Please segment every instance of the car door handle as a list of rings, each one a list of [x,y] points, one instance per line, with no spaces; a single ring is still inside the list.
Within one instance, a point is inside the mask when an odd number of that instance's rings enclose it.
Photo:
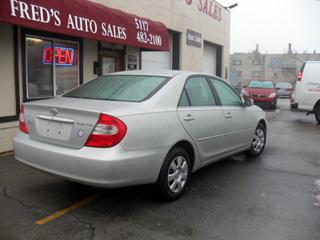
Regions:
[[[184,121],[193,121],[194,119],[194,117],[190,114],[189,114],[184,117]]]
[[[225,114],[225,118],[229,119],[232,118],[232,114],[229,112]]]

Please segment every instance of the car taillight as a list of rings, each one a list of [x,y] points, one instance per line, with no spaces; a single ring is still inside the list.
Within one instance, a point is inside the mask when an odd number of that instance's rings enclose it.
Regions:
[[[115,117],[104,114],[101,114],[99,119],[93,131],[89,137],[85,145],[85,146],[94,147],[99,147],[103,148],[112,147],[118,144],[124,137],[127,131],[127,128],[125,124],[119,119]]]
[[[22,103],[20,108],[19,123],[19,127],[20,131],[21,131],[28,134],[29,133],[25,118],[24,110],[24,106]]]
[[[302,72],[298,72],[298,81],[301,81],[302,77],[303,73],[302,75]]]

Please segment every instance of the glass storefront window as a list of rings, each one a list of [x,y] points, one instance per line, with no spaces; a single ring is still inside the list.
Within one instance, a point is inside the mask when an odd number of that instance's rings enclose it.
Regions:
[[[44,38],[27,36],[26,39],[26,58],[27,80],[27,98],[30,99],[54,97],[52,96],[60,95],[79,85],[79,47],[77,43]]]
[[[49,97],[53,96],[53,70],[52,65],[47,65],[43,64],[42,57],[43,48],[48,45],[52,47],[52,41],[48,41],[43,39],[27,37],[26,42],[27,50],[26,48],[27,56],[27,92],[28,98],[42,98]]]
[[[56,85],[56,95],[61,95],[67,91],[78,86],[79,82],[78,80],[79,76],[78,65],[78,45],[73,43],[59,42],[55,42],[55,50],[59,58],[58,60],[56,56],[56,63],[59,61],[59,64],[56,64],[55,71]]]

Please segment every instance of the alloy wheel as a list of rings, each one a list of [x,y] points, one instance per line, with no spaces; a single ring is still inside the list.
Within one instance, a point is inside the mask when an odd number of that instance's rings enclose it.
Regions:
[[[265,144],[265,133],[263,129],[259,128],[257,128],[255,132],[254,138],[252,143],[252,147],[253,149],[256,153],[260,153],[260,152],[263,148]]]
[[[167,177],[168,186],[171,192],[176,193],[177,193],[181,192],[184,188],[187,181],[188,175],[188,163],[185,157],[183,156],[176,156],[172,161],[169,167]]]

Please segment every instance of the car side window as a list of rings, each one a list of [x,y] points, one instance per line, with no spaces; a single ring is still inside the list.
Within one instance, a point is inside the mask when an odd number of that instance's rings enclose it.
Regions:
[[[189,98],[191,106],[212,106],[216,105],[216,103],[211,89],[205,77],[193,77],[188,79],[185,88],[185,90]]]
[[[180,99],[178,106],[181,107],[191,106],[190,105],[188,98],[188,97],[185,90],[184,89]]]
[[[226,83],[225,83],[222,81],[214,79],[210,79],[220,99],[222,105],[225,106],[242,106],[242,101],[239,95],[235,93],[235,91]]]

